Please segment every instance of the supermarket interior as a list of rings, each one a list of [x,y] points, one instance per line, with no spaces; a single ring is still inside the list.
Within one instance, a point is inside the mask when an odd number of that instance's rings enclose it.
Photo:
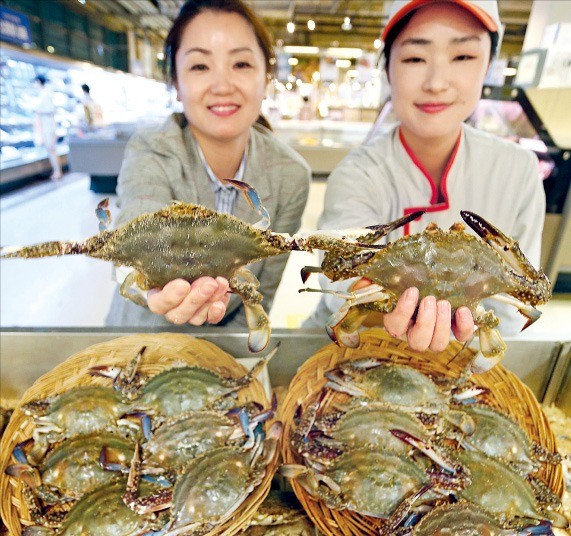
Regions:
[[[164,78],[169,66],[163,43],[185,0],[0,0],[0,243],[3,248],[60,240],[81,241],[101,231],[101,202],[108,197],[112,223],[119,214],[117,183],[128,142],[139,129],[159,129],[174,112],[184,112],[175,87]],[[498,0],[500,27],[497,54],[491,61],[476,108],[464,122],[479,131],[513,142],[535,154],[538,163],[537,176],[545,194],[546,208],[543,221],[528,222],[528,226],[542,226],[541,267],[552,284],[552,299],[538,307],[542,317],[522,333],[504,337],[508,347],[502,364],[526,385],[541,407],[564,412],[559,424],[548,414],[559,441],[571,448],[571,194],[571,0]],[[300,233],[317,231],[324,207],[329,176],[352,151],[395,128],[398,122],[382,57],[382,33],[394,9],[393,0],[243,0],[263,22],[273,41],[272,71],[260,109],[275,137],[302,158],[312,171],[308,197],[301,219]],[[168,327],[129,325],[109,327],[106,318],[119,289],[112,263],[80,255],[32,259],[1,259],[0,274],[0,400],[17,399],[41,374],[48,373],[62,360],[92,344],[103,344],[117,336],[171,331]],[[298,292],[305,284],[299,273],[306,266],[318,266],[322,258],[316,250],[290,254],[268,315],[272,331],[271,347],[280,342],[280,362],[270,362],[268,383],[285,388],[308,357],[331,341],[326,330],[302,325],[319,304],[322,293]],[[252,357],[245,329],[171,325],[173,333],[198,335],[238,357]],[[378,525],[349,524],[346,517],[319,513],[311,499],[308,513],[323,534],[377,534]],[[37,133],[48,88],[55,121],[55,145],[51,150]],[[14,528],[14,508],[1,502],[2,519]],[[0,494],[9,488],[8,479],[0,475]],[[448,1],[459,4],[486,4],[487,0]],[[571,489],[571,469],[565,467],[567,490]],[[506,196],[505,211],[513,211],[514,200]],[[316,275],[310,281],[314,289],[320,285]],[[235,519],[246,519],[241,507]],[[568,493],[565,514],[571,514]],[[318,534],[313,532],[282,532],[286,534]],[[61,179],[53,161],[62,167]],[[513,534],[504,527],[498,534]]]
[[[1,150],[0,211],[3,245],[35,243],[55,239],[81,240],[97,232],[94,209],[100,200],[109,196],[112,215],[118,212],[114,202],[117,178],[127,142],[136,129],[160,124],[171,111],[181,111],[175,92],[163,79],[163,41],[182,1],[2,0],[1,88]],[[391,108],[387,81],[379,63],[380,31],[390,9],[391,1],[257,1],[249,2],[273,34],[275,51],[275,73],[261,107],[278,138],[294,148],[310,165],[313,178],[301,230],[314,230],[322,210],[328,175],[347,154],[375,132],[388,130],[396,119]],[[478,106],[468,121],[477,128],[514,141],[536,152],[547,200],[540,265],[555,284],[554,299],[543,308],[549,320],[536,323],[522,336],[568,337],[571,236],[568,195],[570,178],[571,119],[570,115],[571,75],[569,70],[571,2],[499,0],[499,8],[504,27],[499,52],[489,70]],[[1,273],[1,327],[102,327],[116,287],[109,264],[85,258],[3,262]],[[273,327],[298,328],[319,300],[317,294],[298,294],[300,268],[318,259],[313,253],[290,257],[270,315]],[[35,76],[44,75],[52,86],[57,126],[57,152],[65,167],[62,182],[49,181],[51,166],[45,149],[34,140],[34,103],[39,96]],[[86,123],[82,84],[87,84],[99,112]]]

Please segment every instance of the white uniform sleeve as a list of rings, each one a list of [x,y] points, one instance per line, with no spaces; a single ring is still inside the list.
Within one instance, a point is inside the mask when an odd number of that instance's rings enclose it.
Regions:
[[[541,249],[541,242],[546,206],[545,195],[539,173],[536,155],[530,151],[522,152],[522,156],[525,160],[524,175],[516,178],[520,186],[518,200],[506,200],[506,210],[517,210],[515,225],[510,234],[519,241],[520,249],[535,268],[539,268]],[[501,321],[499,327],[502,335],[513,336],[520,332],[527,319],[513,307],[496,301],[483,301],[485,309],[492,308]]]

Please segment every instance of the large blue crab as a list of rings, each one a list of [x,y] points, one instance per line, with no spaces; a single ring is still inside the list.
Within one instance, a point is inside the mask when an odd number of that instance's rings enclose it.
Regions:
[[[353,254],[334,248],[327,248],[321,267],[304,267],[301,279],[306,280],[311,272],[323,272],[332,282],[357,277],[369,278],[374,284],[357,291],[345,293],[312,289],[304,290],[331,293],[346,299],[345,304],[328,320],[327,327],[332,340],[354,348],[359,342],[358,329],[370,311],[385,313],[393,310],[401,294],[409,287],[418,287],[421,298],[432,295],[439,299],[446,299],[451,303],[452,313],[461,306],[467,306],[472,312],[479,337],[480,351],[472,365],[473,372],[485,372],[501,360],[506,347],[497,329],[499,321],[492,311],[486,311],[480,303],[482,299],[492,297],[516,307],[528,320],[524,329],[536,320],[541,314],[534,306],[548,302],[551,296],[551,285],[543,271],[535,269],[520,250],[518,243],[476,214],[461,210],[461,216],[466,223],[481,239],[465,232],[463,223],[454,223],[447,232],[432,223],[422,232],[404,237],[384,246],[374,246],[376,242],[393,230],[421,216],[423,212],[417,212],[388,224],[364,229],[363,234],[356,239],[359,244],[369,244],[380,249],[361,250]]]
[[[259,281],[245,265],[294,250],[309,250],[340,240],[332,237],[330,241],[322,241],[324,233],[298,234],[293,236],[269,231],[270,219],[255,190],[244,182],[229,180],[232,184],[242,191],[250,204],[263,218],[253,226],[231,215],[221,213],[199,205],[177,202],[156,212],[141,215],[115,230],[106,230],[111,221],[107,200],[101,201],[96,210],[100,223],[100,233],[81,242],[53,241],[25,247],[3,247],[0,252],[0,258],[29,258],[81,254],[134,268],[121,285],[119,294],[142,306],[146,306],[146,299],[140,291],[161,287],[177,277],[192,282],[202,276],[223,277],[228,279],[231,291],[242,298],[250,334],[248,342],[251,351],[257,352],[266,348],[270,335],[269,320],[261,304],[263,297],[258,291]]]

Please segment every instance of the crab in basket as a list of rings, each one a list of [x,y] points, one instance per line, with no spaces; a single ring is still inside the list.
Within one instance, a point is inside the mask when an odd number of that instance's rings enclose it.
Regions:
[[[191,460],[180,473],[173,487],[165,488],[145,496],[139,496],[139,487],[141,464],[138,447],[135,451],[123,500],[131,510],[143,516],[170,508],[169,519],[160,532],[161,536],[190,535],[199,536],[212,530],[230,519],[254,490],[261,485],[277,453],[278,444],[282,429],[282,423],[275,420],[266,434],[260,427],[256,428],[254,441],[246,446],[227,446],[214,449]]]
[[[358,329],[370,311],[385,313],[393,310],[400,296],[407,288],[418,287],[420,299],[430,295],[448,300],[452,307],[452,315],[459,306],[466,306],[471,310],[477,330],[480,349],[472,364],[473,372],[486,372],[502,359],[506,346],[497,329],[499,322],[493,311],[486,311],[480,301],[489,297],[513,305],[528,319],[523,329],[532,324],[541,314],[534,306],[548,302],[551,296],[551,285],[543,271],[534,268],[520,249],[518,243],[476,214],[466,211],[460,213],[463,220],[479,237],[466,233],[464,223],[454,223],[447,232],[431,222],[422,232],[401,238],[384,246],[374,244],[392,231],[421,216],[424,212],[420,211],[387,224],[365,228],[362,235],[355,238],[359,244],[371,244],[371,250],[362,249],[353,254],[334,247],[321,247],[326,251],[321,267],[306,267],[301,270],[304,283],[312,272],[323,272],[332,282],[361,276],[370,280],[374,283],[354,292],[340,292],[306,288],[301,291],[326,292],[347,300],[327,322],[327,330],[334,341],[355,348],[359,343]]]
[[[0,258],[34,258],[81,254],[134,268],[121,285],[119,294],[142,306],[146,306],[146,299],[141,291],[162,287],[171,280],[181,278],[191,282],[202,276],[223,277],[228,279],[231,292],[238,294],[243,301],[250,333],[248,341],[249,349],[254,352],[262,351],[269,341],[270,331],[269,320],[261,304],[263,297],[258,291],[259,281],[245,265],[294,250],[310,250],[322,243],[330,243],[321,239],[323,233],[291,235],[271,232],[269,215],[254,189],[242,181],[228,180],[243,193],[250,204],[263,218],[253,226],[231,215],[218,212],[199,205],[178,202],[155,212],[141,215],[115,230],[106,230],[111,222],[107,199],[99,203],[96,212],[100,222],[100,233],[83,241],[52,241],[30,246],[17,246],[3,247],[0,251]],[[332,238],[333,243],[340,239]]]

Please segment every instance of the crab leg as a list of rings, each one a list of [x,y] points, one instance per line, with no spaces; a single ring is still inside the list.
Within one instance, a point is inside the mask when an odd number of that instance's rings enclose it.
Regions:
[[[108,209],[109,203],[109,198],[104,198],[97,206],[96,211],[95,211],[99,221],[99,231],[101,232],[107,230],[111,223],[111,214]]]
[[[142,291],[136,284],[140,274],[135,270],[127,275],[120,287],[119,292],[125,298],[130,300],[136,304],[143,307],[147,307],[146,292]]]
[[[254,227],[258,229],[265,230],[270,227],[270,216],[267,210],[263,205],[257,192],[253,187],[244,182],[232,179],[227,179],[227,182],[231,184],[242,192],[251,208],[257,211],[262,216],[261,220],[254,224]]]
[[[482,306],[478,306],[476,313],[475,323],[477,327],[476,334],[478,335],[480,350],[475,356],[470,366],[472,372],[477,374],[485,372],[494,367],[503,357],[506,349],[506,345],[497,329],[499,321],[492,311],[486,312]]]
[[[496,300],[513,306],[517,308],[520,313],[528,319],[526,323],[523,327],[521,331],[525,330],[525,329],[531,325],[540,317],[542,313],[537,309],[531,305],[526,304],[520,300],[507,294],[502,293],[491,296],[491,298]]]
[[[149,496],[140,498],[138,496],[138,486],[140,478],[141,465],[140,454],[140,447],[137,442],[128,476],[127,489],[123,497],[123,501],[128,508],[141,515],[166,509],[172,505],[172,490],[170,489],[157,491]]]
[[[229,281],[231,290],[242,297],[246,319],[249,330],[248,345],[250,352],[260,352],[267,346],[270,336],[270,326],[269,319],[261,304],[262,296],[257,290],[259,283],[254,274],[246,268],[240,268],[236,273]],[[239,281],[240,277],[245,281]]]

